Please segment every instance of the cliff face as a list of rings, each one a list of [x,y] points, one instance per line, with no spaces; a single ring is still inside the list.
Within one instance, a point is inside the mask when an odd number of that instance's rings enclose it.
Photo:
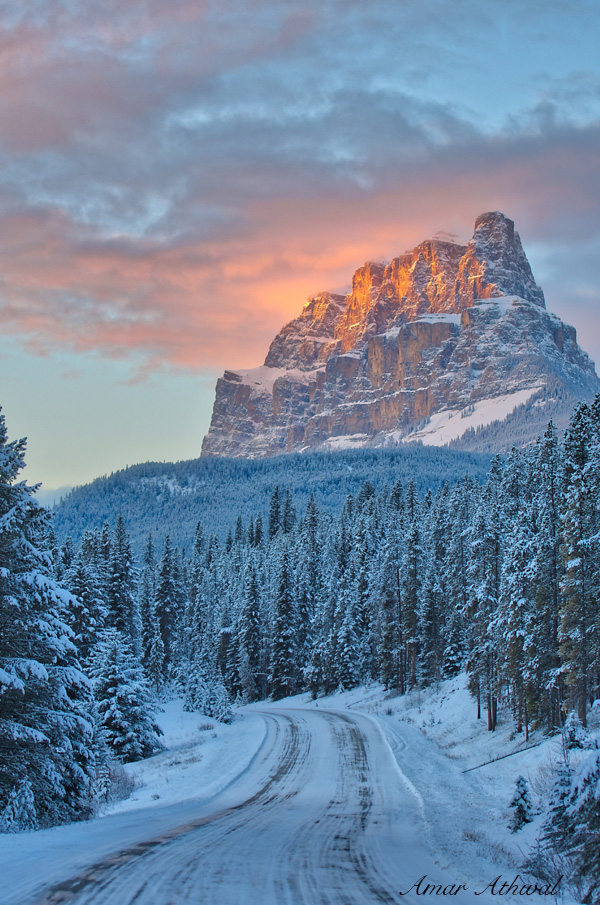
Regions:
[[[546,310],[543,292],[536,284],[513,222],[497,211],[478,217],[472,240],[465,246],[442,239],[431,239],[386,264],[368,262],[356,271],[348,297],[323,293],[308,300],[300,316],[284,327],[272,342],[264,366],[246,371],[226,372],[218,382],[210,431],[204,439],[202,454],[254,457],[335,445],[390,445],[412,438],[439,444],[458,438],[467,430],[506,416],[516,406],[543,395],[546,419],[552,416],[552,397],[583,397],[600,390],[593,364],[577,345],[575,331]]]

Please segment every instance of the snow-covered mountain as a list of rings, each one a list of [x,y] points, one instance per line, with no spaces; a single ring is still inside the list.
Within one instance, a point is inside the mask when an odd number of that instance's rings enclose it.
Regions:
[[[474,449],[503,449],[535,439],[552,416],[561,426],[576,399],[589,398],[600,390],[592,360],[577,345],[575,330],[546,309],[544,295],[534,279],[513,222],[498,211],[478,216],[472,240],[465,246],[442,237],[428,240],[388,264],[368,262],[354,273],[351,292],[346,297],[325,292],[308,300],[300,316],[282,328],[271,344],[263,366],[248,370],[228,371],[218,380],[211,425],[201,450],[204,456],[258,457],[313,448],[327,449],[354,446],[393,446],[411,439],[437,445],[452,443]]]

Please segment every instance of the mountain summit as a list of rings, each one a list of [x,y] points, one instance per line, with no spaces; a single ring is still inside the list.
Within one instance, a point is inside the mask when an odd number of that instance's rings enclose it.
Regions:
[[[450,442],[470,449],[501,450],[533,440],[552,416],[559,425],[566,421],[574,400],[589,397],[600,390],[593,363],[577,344],[575,330],[546,310],[544,294],[535,281],[513,221],[497,211],[478,216],[472,239],[464,246],[442,236],[431,239],[386,264],[367,262],[354,273],[351,292],[345,296],[324,292],[308,299],[300,316],[284,326],[272,342],[263,367],[227,372],[218,381],[210,430],[204,440],[202,455],[248,457],[267,456],[310,448],[336,448],[352,446],[386,446],[416,440],[439,446]]]

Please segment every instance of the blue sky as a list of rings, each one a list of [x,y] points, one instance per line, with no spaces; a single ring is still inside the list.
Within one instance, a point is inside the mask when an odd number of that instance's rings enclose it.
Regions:
[[[596,0],[535,4],[529,0],[364,2],[356,0],[221,0],[217,2],[146,0],[28,0],[28,4],[0,3],[0,397],[11,436],[29,436],[27,478],[50,488],[79,483],[134,462],[195,457],[209,422],[216,376],[226,367],[249,367],[262,363],[272,336],[316,291],[347,287],[354,270],[368,258],[390,258],[443,229],[468,240],[477,214],[498,209],[514,219],[550,309],[577,328],[582,347],[600,361],[598,265],[600,246],[600,7]]]

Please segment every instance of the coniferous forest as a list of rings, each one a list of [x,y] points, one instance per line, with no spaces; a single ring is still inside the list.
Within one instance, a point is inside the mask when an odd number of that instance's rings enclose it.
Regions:
[[[562,438],[551,424],[534,445],[493,460],[485,483],[468,477],[420,495],[411,479],[376,490],[368,478],[336,515],[320,510],[313,495],[300,512],[288,487],[279,485],[272,491],[268,515],[234,516],[225,541],[198,525],[191,550],[185,554],[166,537],[158,550],[150,533],[143,556],[134,562],[126,514],[120,514],[114,530],[104,524],[58,546],[49,514],[36,503],[34,490],[19,479],[25,456],[24,441],[9,442],[3,418],[0,423],[0,818],[4,831],[46,826],[90,816],[118,780],[120,763],[143,758],[160,747],[159,731],[152,718],[152,705],[167,689],[180,691],[188,708],[227,722],[234,704],[307,692],[317,696],[379,680],[393,694],[433,685],[466,669],[474,708],[493,734],[501,711],[513,720],[515,733],[563,733],[569,745],[585,745],[587,718],[600,699],[600,395],[591,405],[579,403]],[[573,875],[593,885],[600,876],[600,751],[594,750],[584,777],[571,773],[567,753],[559,772],[537,858],[566,857]]]

